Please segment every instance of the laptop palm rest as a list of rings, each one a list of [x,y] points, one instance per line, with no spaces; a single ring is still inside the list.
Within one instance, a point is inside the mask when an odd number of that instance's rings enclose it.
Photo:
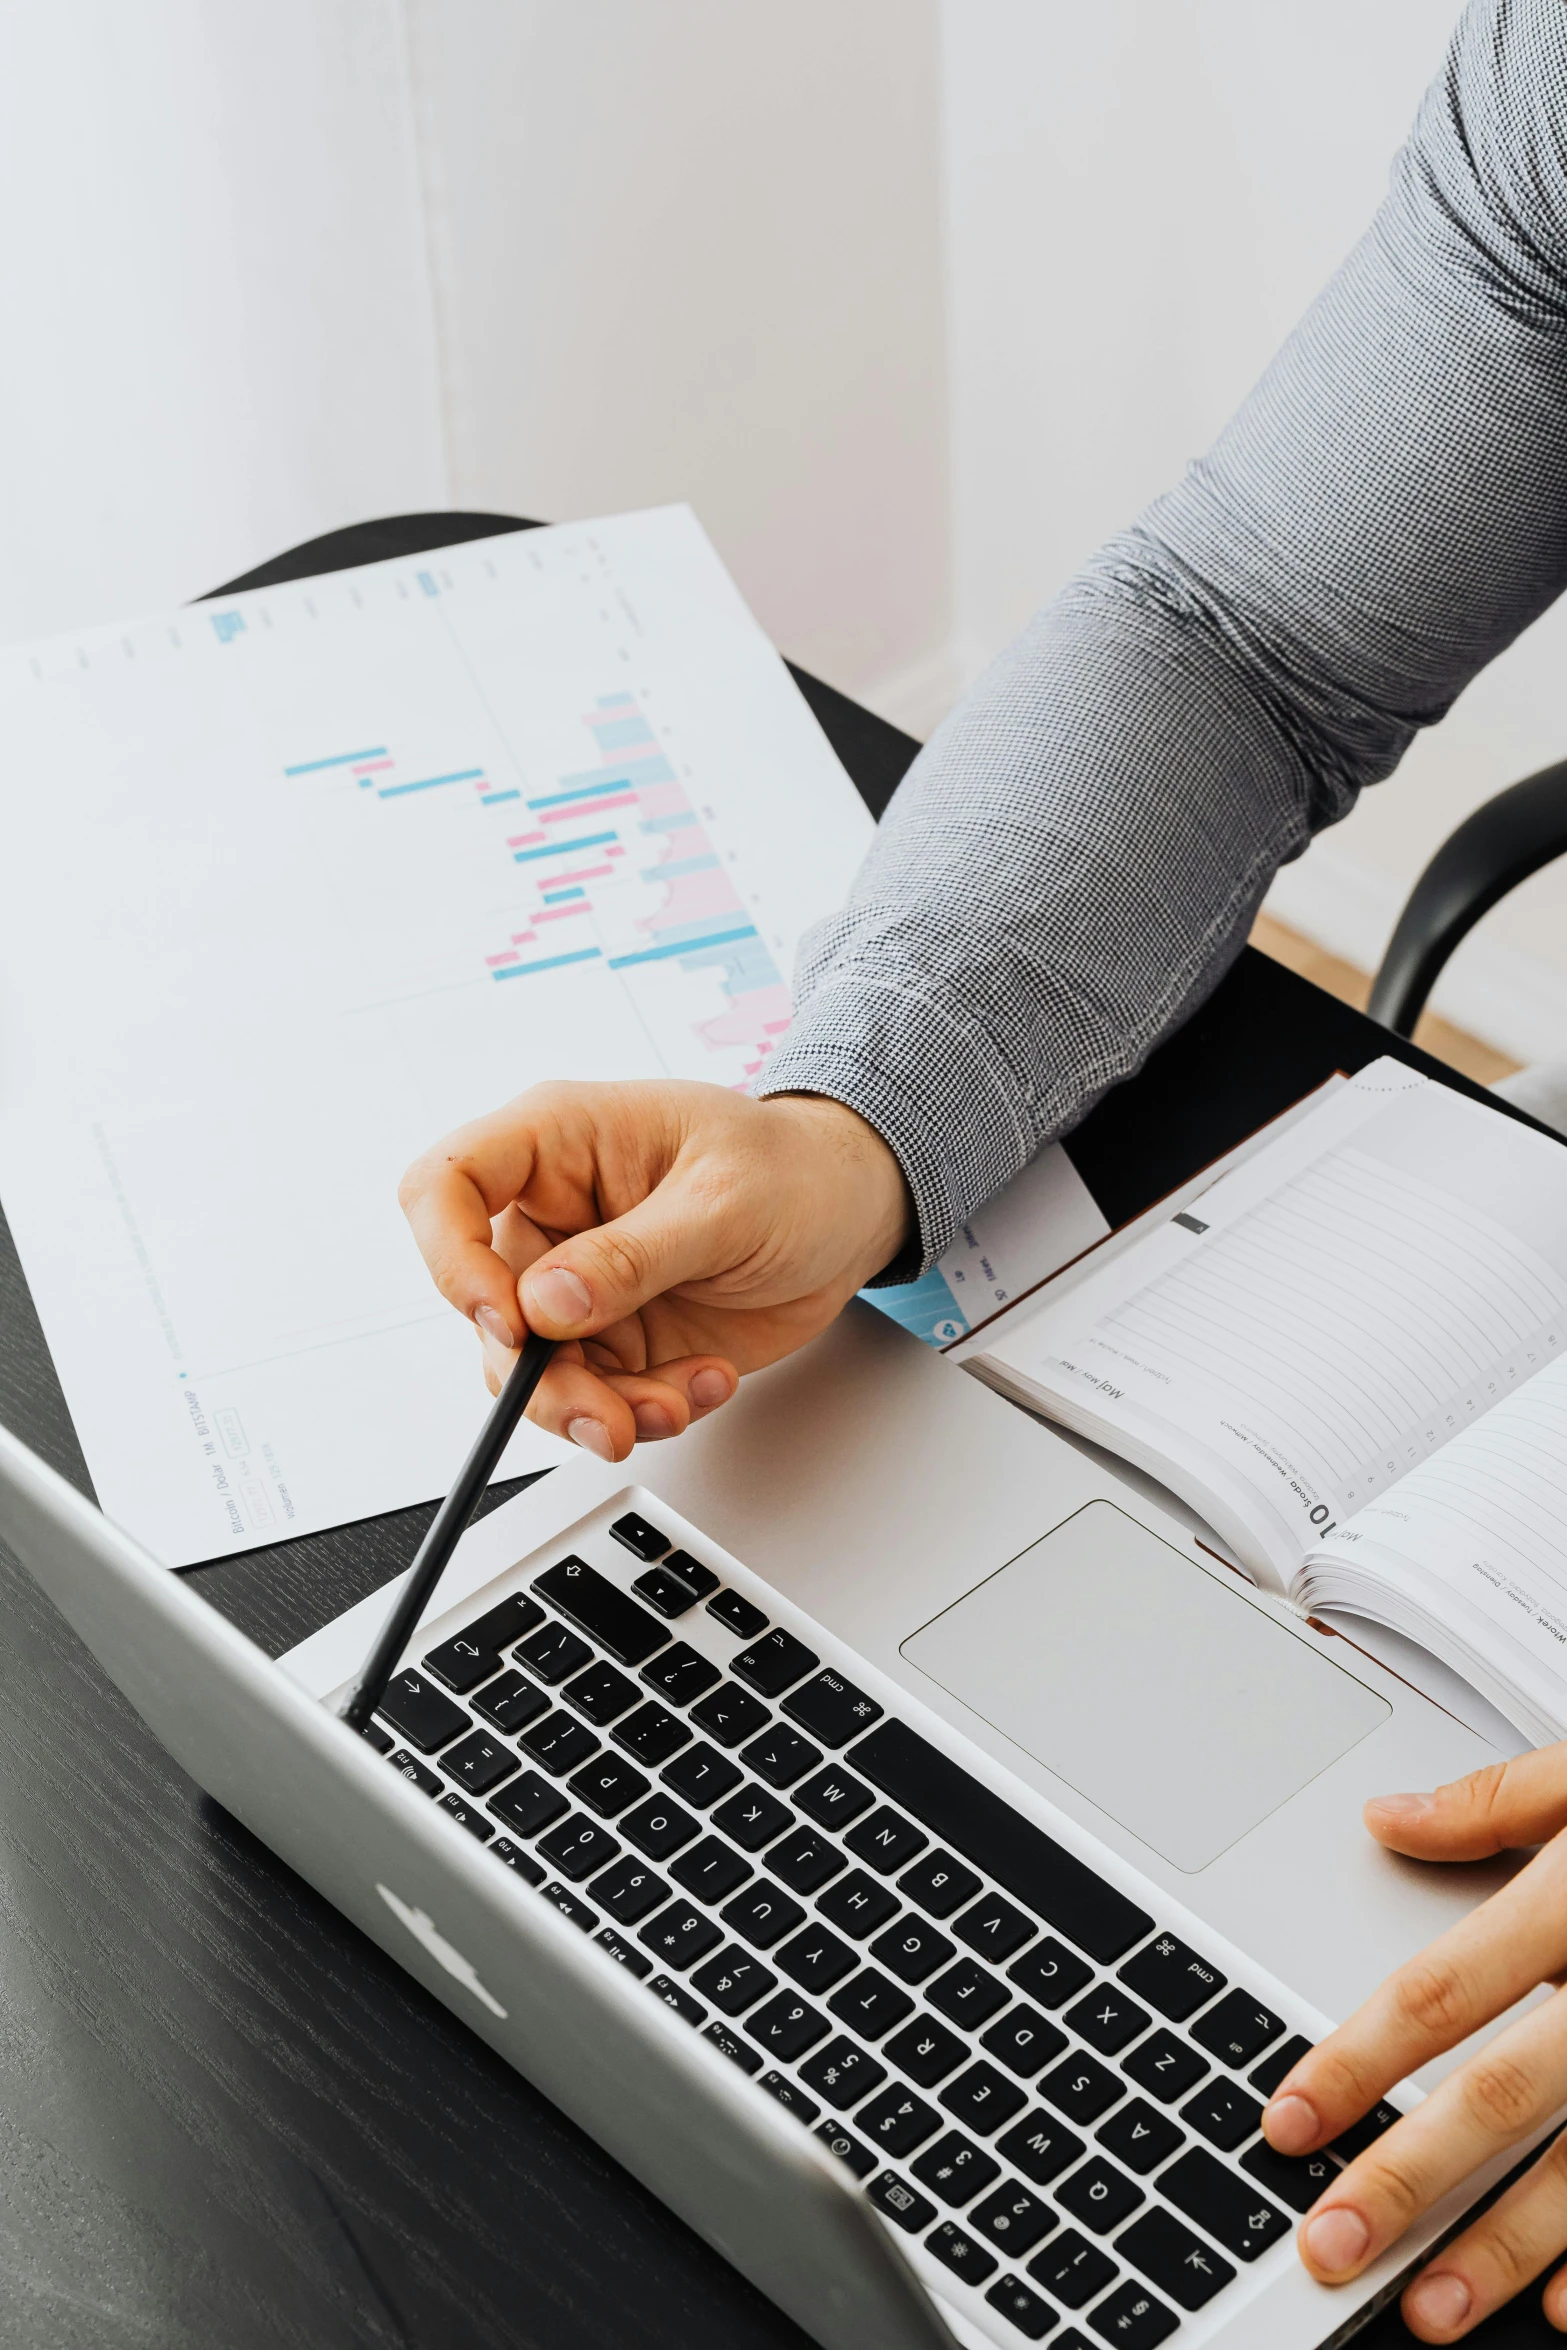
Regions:
[[[1095,1500],[904,1640],[904,1658],[1181,1871],[1200,1871],[1380,1724],[1391,1710],[1386,1701],[1226,1583],[1109,1502]]]

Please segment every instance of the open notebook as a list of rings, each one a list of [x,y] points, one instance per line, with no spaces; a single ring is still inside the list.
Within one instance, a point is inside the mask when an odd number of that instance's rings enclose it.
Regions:
[[[1110,1243],[1005,1321],[969,1366],[990,1384],[1151,1473],[1201,1513],[1258,1582],[1304,1608],[1345,1608],[1412,1638],[1446,1662],[1536,1742],[1567,1734],[1567,1159],[1563,1145],[1384,1058],[1341,1086],[1199,1197],[1119,1249]]]

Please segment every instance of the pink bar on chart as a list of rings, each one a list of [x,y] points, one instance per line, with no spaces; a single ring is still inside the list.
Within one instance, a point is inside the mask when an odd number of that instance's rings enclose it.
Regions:
[[[735,996],[726,1012],[696,1024],[693,1031],[709,1049],[747,1045],[767,1051],[772,1046],[765,1041],[787,1029],[792,1006],[788,988],[780,981],[764,987],[747,990]]]
[[[623,844],[616,843],[607,849],[606,853],[610,858],[624,856],[626,852]]]
[[[763,1035],[774,1036],[785,1033],[791,1024],[788,1018],[764,1023],[763,1028]]]
[[[657,915],[645,927],[657,931],[710,917],[733,915],[747,920],[744,907],[728,874],[722,868],[693,874],[679,875],[665,884],[667,896]],[[661,879],[655,867],[653,878]]]
[[[536,934],[531,928],[521,932],[510,934],[514,944],[520,945],[534,942]]]
[[[547,886],[555,888],[569,884],[578,883],[608,875],[612,869],[608,864],[601,864],[593,867],[550,875]],[[610,855],[618,853],[611,849]]]
[[[600,815],[611,810],[637,805],[638,796],[634,791],[596,800],[588,807],[580,804],[567,808],[544,811],[541,820],[544,824],[575,824],[590,820],[596,821]]]
[[[543,842],[546,837],[542,829],[516,836],[508,836],[506,845],[514,849]]]
[[[587,901],[566,906],[554,907],[538,912],[533,918],[536,925],[573,917],[591,912],[591,907]]]
[[[350,771],[356,776],[363,776],[388,770],[395,765],[395,761],[390,757],[368,762],[356,763]]]
[[[520,959],[515,952],[509,950],[486,956],[485,961],[488,968],[515,963]]]

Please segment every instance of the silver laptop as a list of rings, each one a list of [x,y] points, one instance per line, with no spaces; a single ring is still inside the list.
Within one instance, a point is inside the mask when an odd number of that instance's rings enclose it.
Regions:
[[[1302,2048],[1488,1887],[1485,1871],[1424,1872],[1375,1849],[1358,1822],[1367,1794],[1450,1779],[1493,1758],[1486,1738],[1359,1649],[1252,1591],[1155,1497],[1005,1403],[859,1306],[807,1351],[746,1386],[714,1421],[620,1469],[574,1459],[470,1530],[389,1692],[372,1744],[332,1712],[391,1602],[378,1593],[275,1664],[1,1430],[0,1531],[150,1725],[196,1779],[831,2350],[1050,2342],[1056,2350],[1208,2344],[1302,2350],[1352,2333],[1461,2212],[1455,2196],[1351,2289],[1318,2288],[1295,2258],[1293,2226],[1339,2163],[1395,2117],[1382,2107],[1330,2155],[1287,2163],[1259,2138],[1260,2102]]]

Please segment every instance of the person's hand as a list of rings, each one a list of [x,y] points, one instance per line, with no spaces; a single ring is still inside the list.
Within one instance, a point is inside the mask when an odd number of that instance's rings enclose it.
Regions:
[[[1292,2068],[1266,2107],[1263,2128],[1278,2151],[1303,2155],[1329,2143],[1399,2081],[1544,1983],[1559,1983],[1567,1969],[1567,1741],[1424,1794],[1381,1798],[1366,1807],[1367,1824],[1382,1843],[1403,1854],[1431,1860],[1466,1861],[1543,1843],[1544,1848],[1511,1882],[1392,1976],[1353,2017]],[[1525,2138],[1567,2100],[1567,1991],[1559,1988],[1496,2036],[1338,2176],[1301,2223],[1300,2254],[1313,2276],[1330,2285],[1354,2278],[1422,2212],[1487,2160]],[[1567,2140],[1567,2133],[1544,2151],[1516,2184],[1429,2263],[1403,2294],[1404,2321],[1422,2342],[1454,2342],[1533,2279],[1567,2247]],[[1553,2326],[1567,2332],[1566,2269],[1544,2289],[1544,2312]]]
[[[912,1205],[898,1161],[876,1131],[853,1111],[825,1097],[782,1095],[758,1102],[714,1085],[676,1082],[541,1085],[440,1141],[410,1167],[398,1194],[440,1292],[479,1329],[490,1391],[496,1393],[527,1330],[565,1341],[531,1402],[529,1417],[606,1460],[624,1460],[636,1440],[673,1436],[732,1396],[739,1376],[799,1348],[898,1253],[911,1229]]]

